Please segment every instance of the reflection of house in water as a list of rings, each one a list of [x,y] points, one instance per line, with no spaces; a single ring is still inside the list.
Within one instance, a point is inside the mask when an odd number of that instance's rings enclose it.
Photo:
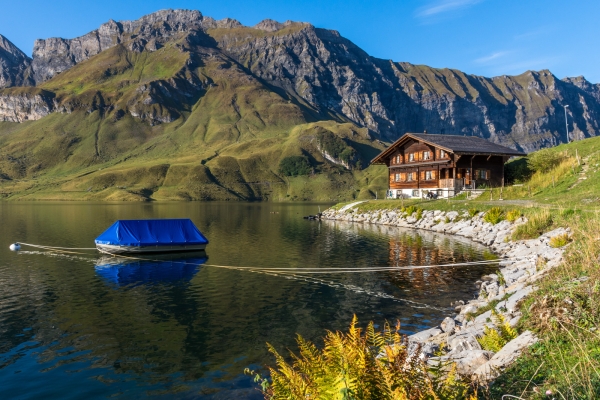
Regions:
[[[325,220],[321,222],[334,227],[330,231],[331,235],[343,235],[349,246],[363,250],[364,254],[356,258],[352,266],[377,268],[396,267],[400,269],[362,274],[344,274],[330,278],[341,282],[354,284],[368,290],[392,294],[395,298],[446,308],[452,301],[468,298],[475,295],[477,291],[473,283],[483,275],[496,271],[496,266],[484,263],[474,266],[456,266],[425,268],[410,268],[415,266],[441,265],[483,260],[487,251],[486,247],[467,238],[439,233],[387,225],[356,223],[341,221]]]
[[[431,266],[467,262],[481,259],[481,248],[477,248],[472,244],[447,238],[442,235],[425,234],[429,238],[424,238],[421,233],[412,231],[403,233],[397,237],[390,238],[389,245],[389,265],[395,267],[418,266]],[[454,273],[460,273],[457,268],[450,267],[446,268],[436,267],[432,268],[420,268],[399,270],[389,273],[390,281],[403,287],[408,281],[413,288],[423,288],[441,284],[446,285]]]

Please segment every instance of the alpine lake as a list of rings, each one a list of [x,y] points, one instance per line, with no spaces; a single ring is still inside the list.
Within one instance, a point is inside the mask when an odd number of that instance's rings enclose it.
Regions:
[[[142,398],[263,399],[251,377],[242,373],[246,367],[263,373],[276,362],[267,349],[267,341],[285,356],[296,349],[296,333],[320,345],[327,330],[346,330],[355,313],[362,327],[372,320],[379,326],[400,321],[402,333],[409,334],[438,324],[445,317],[454,314],[450,302],[476,297],[475,281],[498,268],[494,264],[356,272],[349,269],[433,265],[485,260],[491,257],[485,247],[463,238],[387,226],[306,220],[302,217],[319,212],[332,204],[300,203],[183,202],[146,203],[0,202],[0,399],[71,399]],[[107,257],[94,250],[52,251],[24,246],[20,252],[9,251],[9,244],[17,242],[74,248],[94,248],[94,239],[117,219],[190,218],[210,241],[205,254],[188,254],[170,258],[152,257],[148,260]],[[267,269],[288,268],[274,272]]]

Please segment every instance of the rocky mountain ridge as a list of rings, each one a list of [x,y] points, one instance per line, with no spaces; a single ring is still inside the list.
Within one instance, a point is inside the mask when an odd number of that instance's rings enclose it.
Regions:
[[[559,80],[549,71],[529,71],[518,76],[480,77],[449,69],[440,69],[374,58],[335,31],[317,28],[307,23],[265,20],[250,28],[232,19],[215,20],[189,10],[163,10],[134,21],[109,21],[96,30],[75,39],[54,38],[36,41],[32,60],[6,41],[0,54],[0,74],[6,87],[0,89],[0,197],[41,199],[122,200],[241,200],[292,199],[339,201],[345,199],[374,197],[387,187],[386,169],[367,167],[372,157],[408,130],[479,136],[526,152],[566,141],[563,105],[568,105],[570,140],[599,134],[600,88],[581,77]]]
[[[12,78],[4,78],[4,87],[32,84],[42,85],[48,80],[82,62],[120,44],[135,52],[153,52],[180,35],[191,35],[247,69],[257,78],[283,91],[311,109],[322,119],[332,119],[365,127],[385,141],[393,141],[407,131],[424,131],[480,136],[502,144],[530,151],[567,140],[564,125],[563,105],[569,105],[569,128],[572,133],[571,139],[595,136],[600,132],[600,85],[587,82],[583,77],[558,79],[549,71],[529,71],[521,75],[489,78],[466,74],[457,70],[433,68],[374,58],[335,31],[317,28],[307,23],[263,21],[253,27],[246,27],[232,19],[216,20],[202,15],[199,11],[181,10],[162,10],[133,21],[109,21],[96,30],[75,39],[52,38],[35,42],[32,60],[17,57],[20,67],[11,69],[1,67],[0,72]],[[175,118],[159,118],[153,123],[170,122]]]
[[[4,36],[0,35],[0,88],[16,86],[28,86],[33,84],[33,82],[26,73],[31,63],[31,59]]]

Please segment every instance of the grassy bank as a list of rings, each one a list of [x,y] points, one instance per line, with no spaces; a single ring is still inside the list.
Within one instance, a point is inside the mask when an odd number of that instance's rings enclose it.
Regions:
[[[360,212],[383,210],[397,210],[420,215],[420,210],[467,211],[470,215],[482,211],[488,212],[490,220],[497,221],[525,216],[528,222],[515,230],[511,240],[534,238],[557,227],[570,227],[571,237],[557,238],[556,247],[569,242],[563,263],[549,272],[537,282],[538,290],[532,293],[521,305],[523,316],[518,325],[518,331],[533,330],[541,340],[528,350],[507,370],[487,387],[479,387],[478,397],[484,399],[499,399],[506,394],[525,399],[600,399],[600,207],[600,138],[592,138],[532,154],[528,159],[514,160],[508,167],[516,184],[487,191],[473,201],[462,197],[446,200],[425,201],[421,200],[373,200],[362,203],[354,207]],[[334,207],[339,208],[350,203],[342,203]],[[536,157],[541,166],[535,164]],[[540,260],[540,268],[545,267]]]

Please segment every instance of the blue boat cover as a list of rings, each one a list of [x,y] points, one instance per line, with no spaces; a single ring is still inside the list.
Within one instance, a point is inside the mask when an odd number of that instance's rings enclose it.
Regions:
[[[193,245],[208,244],[208,240],[199,230],[190,219],[149,219],[147,220],[118,220],[104,232],[96,238],[95,243],[105,245],[115,245],[139,247],[164,245],[166,246]]]

